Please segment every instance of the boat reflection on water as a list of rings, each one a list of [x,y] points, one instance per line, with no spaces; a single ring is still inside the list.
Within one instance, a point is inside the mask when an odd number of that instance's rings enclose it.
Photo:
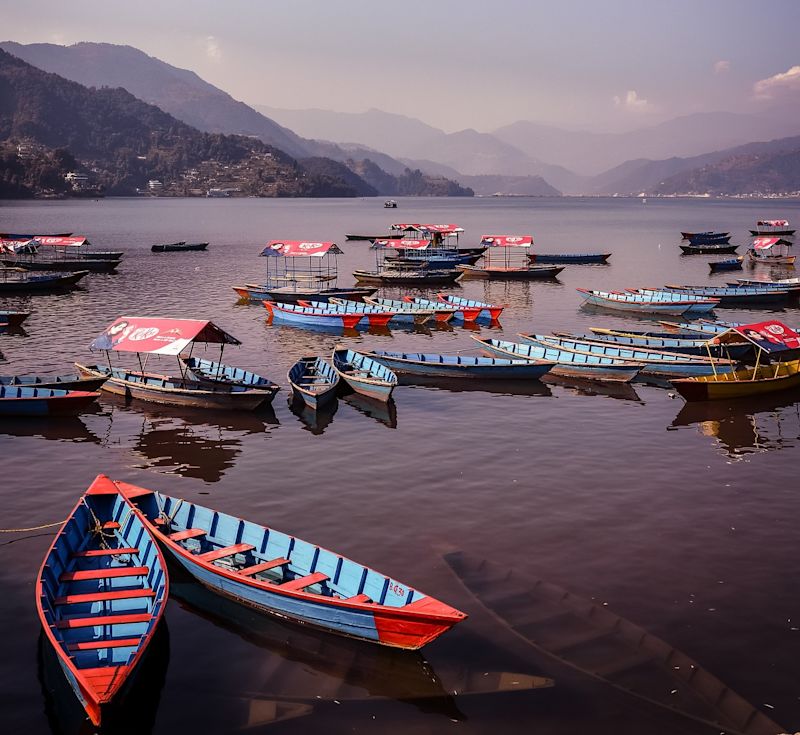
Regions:
[[[122,699],[105,712],[102,732],[107,735],[146,735],[153,730],[166,677],[170,656],[170,642],[166,620],[162,620],[132,681],[128,683]],[[37,647],[37,675],[44,700],[44,711],[53,735],[92,735],[98,732],[97,728],[91,723],[66,678],[56,655],[44,634],[40,632]]]
[[[398,375],[399,382],[404,385],[411,385],[437,389],[455,393],[464,392],[482,392],[503,395],[547,397],[552,396],[552,392],[548,385],[539,380],[502,380],[445,378],[433,376],[405,375]]]
[[[101,439],[77,416],[44,416],[42,417],[34,417],[14,418],[8,417],[0,418],[0,436],[30,437],[69,442],[86,442],[100,445]]]
[[[392,398],[385,402],[376,400],[366,396],[354,392],[343,396],[340,399],[354,408],[358,412],[375,420],[391,429],[397,429],[397,411],[394,399]]]
[[[555,682],[545,677],[514,673],[491,671],[484,667],[464,670],[461,663],[454,666],[442,665],[442,671],[435,670],[420,652],[383,647],[334,635],[260,614],[210,591],[179,572],[171,578],[171,595],[185,609],[261,648],[271,654],[259,669],[258,681],[250,684],[244,697],[235,685],[235,700],[247,699],[250,705],[247,709],[251,719],[255,710],[268,718],[273,711],[277,720],[300,715],[300,711],[285,710],[280,704],[305,705],[325,716],[330,712],[329,705],[392,700],[411,705],[422,713],[439,715],[457,721],[467,719],[456,703],[461,697],[511,692],[522,692],[552,687]]]
[[[255,434],[263,434],[265,438],[271,437],[271,427],[278,425],[278,421],[271,407],[254,412],[239,412],[181,409],[171,406],[162,408],[141,404],[134,408],[127,406],[122,398],[104,395],[104,405],[112,406],[110,425],[108,431],[109,438],[118,431],[124,438],[133,437],[131,451],[145,461],[143,467],[156,469],[164,472],[202,480],[209,483],[218,482],[234,464],[242,449],[242,438]],[[130,428],[130,422],[135,422],[136,428]]]
[[[570,392],[586,396],[605,396],[611,398],[642,403],[643,402],[631,383],[627,383],[604,381],[596,381],[548,374],[543,377],[544,382],[550,385],[556,385],[566,389]]]
[[[776,396],[745,398],[728,401],[710,401],[685,403],[667,430],[696,426],[700,433],[716,440],[718,446],[728,457],[737,458],[750,453],[771,451],[798,446],[800,439],[800,394],[794,390]]]
[[[295,399],[291,394],[288,398],[288,405],[290,410],[298,419],[305,429],[315,435],[321,435],[330,424],[338,409],[338,400],[335,399],[328,404],[314,410],[310,408],[300,399]]]

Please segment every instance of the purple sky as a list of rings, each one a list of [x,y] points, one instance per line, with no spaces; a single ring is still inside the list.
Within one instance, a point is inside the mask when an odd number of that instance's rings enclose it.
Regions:
[[[170,63],[191,70],[245,102],[283,108],[318,108],[357,112],[373,107],[413,116],[449,131],[471,127],[484,131],[522,119],[597,130],[636,128],[687,113],[717,110],[754,111],[772,102],[800,98],[800,0],[674,0],[667,2],[633,0],[535,2],[530,0],[460,0],[405,0],[401,3],[349,0],[333,2],[206,1],[120,3],[94,0],[67,3],[26,0],[20,3],[4,2],[2,31],[3,41],[71,43],[84,40],[129,44]]]

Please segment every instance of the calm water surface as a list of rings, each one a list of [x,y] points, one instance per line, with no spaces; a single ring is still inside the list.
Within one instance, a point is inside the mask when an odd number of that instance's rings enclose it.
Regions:
[[[378,568],[472,614],[470,619],[416,655],[382,650],[259,618],[178,578],[166,613],[167,631],[138,714],[135,732],[283,732],[435,733],[720,732],[621,694],[606,685],[565,669],[508,634],[462,587],[442,559],[443,549],[461,549],[597,601],[676,646],[790,731],[800,730],[800,589],[795,581],[800,540],[798,474],[800,423],[797,394],[726,406],[689,406],[656,386],[594,391],[561,385],[465,389],[400,386],[388,410],[344,399],[316,425],[290,411],[285,370],[303,353],[328,354],[336,342],[363,348],[475,354],[471,334],[512,339],[519,331],[584,330],[596,325],[641,327],[642,320],[581,309],[576,287],[615,288],[672,283],[725,283],[730,274],[708,277],[707,256],[679,257],[679,230],[725,229],[744,245],[748,227],[760,218],[800,218],[798,202],[638,200],[403,200],[393,213],[374,200],[114,200],[0,205],[0,231],[72,231],[87,235],[97,248],[126,251],[118,276],[91,275],[74,294],[4,300],[0,308],[31,309],[24,334],[0,334],[0,373],[69,373],[73,360],[89,361],[88,342],[119,314],[211,318],[244,342],[226,352],[226,361],[261,373],[284,386],[271,412],[240,416],[155,408],[103,398],[96,412],[64,421],[3,420],[0,424],[0,527],[26,527],[61,520],[99,471],[274,526]],[[612,251],[609,267],[570,266],[552,283],[468,283],[458,290],[466,296],[510,304],[499,327],[451,327],[342,335],[268,324],[262,306],[237,304],[231,286],[260,280],[265,267],[257,252],[271,238],[332,239],[342,244],[339,285],[348,285],[350,270],[375,264],[364,243],[344,243],[344,232],[382,232],[394,220],[460,223],[467,230],[461,244],[476,245],[482,233],[533,233],[540,251]],[[47,532],[0,535],[2,654],[0,658],[0,732],[83,732],[69,696],[43,696],[59,678],[40,643],[33,591],[37,570],[52,536]],[[507,671],[553,677],[556,687],[523,693],[452,697],[462,671]],[[176,240],[210,240],[208,253],[151,255],[151,243]],[[770,312],[723,310],[721,318],[756,321]],[[269,724],[276,714],[301,702],[305,717]],[[774,315],[796,327],[800,313],[793,307]],[[150,362],[151,367],[172,371],[174,362]]]

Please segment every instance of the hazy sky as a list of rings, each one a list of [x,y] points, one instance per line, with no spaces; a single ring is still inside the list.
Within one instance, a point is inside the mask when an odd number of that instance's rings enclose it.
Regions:
[[[792,94],[800,99],[800,0],[551,0],[401,0],[343,0],[323,2],[296,0],[139,0],[125,3],[112,0],[0,0],[0,35],[4,41],[71,43],[83,40],[129,44],[174,65],[190,69],[244,102],[286,108],[318,108],[357,112],[373,107],[414,116],[450,132],[470,127],[486,131],[522,118],[594,129],[628,129],[690,112],[717,110],[753,111],[763,104]]]

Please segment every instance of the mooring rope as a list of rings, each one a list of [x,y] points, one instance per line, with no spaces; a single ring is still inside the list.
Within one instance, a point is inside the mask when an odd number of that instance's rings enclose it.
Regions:
[[[0,529],[0,533],[13,533],[34,531],[62,525],[65,523],[65,519],[57,522],[31,527],[23,528]]]

